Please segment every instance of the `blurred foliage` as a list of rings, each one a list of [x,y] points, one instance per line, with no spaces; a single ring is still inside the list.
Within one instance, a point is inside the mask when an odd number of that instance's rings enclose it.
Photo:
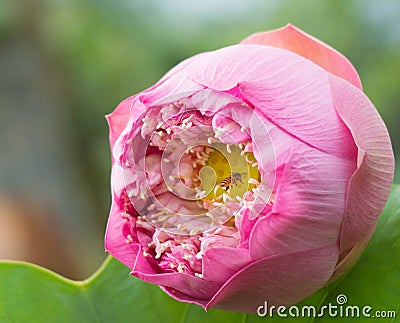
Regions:
[[[0,5],[0,49],[11,47],[17,40],[35,49],[46,69],[41,69],[49,85],[57,84],[57,91],[50,90],[58,108],[52,106],[53,119],[63,119],[66,129],[63,133],[68,150],[68,163],[80,177],[69,184],[76,187],[74,194],[82,197],[87,205],[80,207],[81,201],[60,193],[65,200],[65,205],[75,204],[74,213],[68,215],[72,230],[76,229],[83,238],[77,241],[101,241],[110,204],[109,191],[110,158],[108,142],[108,131],[104,115],[110,113],[120,101],[152,85],[170,68],[182,60],[197,53],[237,43],[253,32],[281,27],[290,22],[334,47],[350,59],[360,73],[365,91],[380,112],[390,131],[398,162],[400,149],[400,128],[396,125],[400,118],[400,77],[400,34],[396,31],[400,10],[400,2],[393,0],[384,0],[377,3],[371,0],[331,0],[319,1],[259,0],[211,1],[194,2],[179,0],[158,1],[130,0],[113,1],[109,0],[36,0],[1,0]],[[0,110],[4,120],[17,107],[1,105]],[[103,255],[102,245],[91,248],[97,262]],[[18,59],[29,61],[33,58],[28,50]],[[7,83],[8,79],[0,75],[1,84]],[[18,65],[20,61],[14,60],[12,64]],[[85,236],[85,232],[90,232],[91,236]],[[47,95],[45,88],[42,95]]]

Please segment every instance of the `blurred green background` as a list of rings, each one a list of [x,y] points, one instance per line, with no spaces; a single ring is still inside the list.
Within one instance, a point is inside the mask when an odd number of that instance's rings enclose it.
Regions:
[[[281,27],[290,22],[336,48],[351,60],[359,72],[365,91],[380,112],[390,131],[397,161],[400,153],[400,29],[398,23],[400,16],[400,2],[396,0],[321,1],[259,0],[188,1],[180,0],[147,1],[143,0],[47,0],[0,0],[0,258],[20,259],[39,263],[72,278],[83,278],[93,272],[104,258],[103,237],[110,204],[110,158],[107,126],[104,115],[110,113],[121,100],[150,86],[175,64],[194,54],[237,43],[251,33]],[[400,177],[397,170],[396,183]]]

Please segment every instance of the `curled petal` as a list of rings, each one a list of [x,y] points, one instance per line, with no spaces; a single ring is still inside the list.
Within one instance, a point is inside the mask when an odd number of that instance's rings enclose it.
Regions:
[[[186,295],[187,298],[195,300],[209,300],[216,292],[221,284],[217,284],[212,281],[202,279],[186,273],[171,272],[169,273],[158,273],[151,265],[152,257],[145,257],[142,252],[138,252],[136,258],[131,274],[147,282],[159,285],[169,290],[174,290]]]
[[[304,58],[282,49],[258,45],[239,45],[229,47],[204,55],[188,67],[188,76],[204,86],[219,91],[226,91],[236,87],[240,90],[238,94],[263,117],[267,119],[292,136],[322,151],[351,159],[356,158],[356,148],[349,130],[337,115],[330,97],[330,89],[327,80],[328,73]]]
[[[108,220],[105,238],[105,250],[110,253],[110,254],[128,267],[132,269],[136,255],[136,250],[132,249],[132,245],[127,243],[124,238],[115,239],[116,236],[121,237],[125,223],[125,219],[121,215],[123,210],[117,201],[118,197],[114,196],[109,217]]]
[[[294,304],[305,298],[324,285],[331,275],[338,256],[338,248],[336,244],[331,244],[316,248],[272,256],[261,259],[245,267],[229,279],[214,296],[210,302],[204,307],[207,309],[214,307],[222,309],[250,313],[255,313],[258,307],[267,301],[269,305],[289,305]]]
[[[195,304],[203,307],[203,308],[207,305],[208,301],[209,300],[203,300],[192,297],[173,288],[168,287],[160,286],[161,289],[170,296],[177,300],[182,302],[186,302],[190,304]]]
[[[285,163],[283,172],[277,178],[277,190],[275,200],[270,214],[258,220],[252,231],[250,238],[250,251],[252,260],[268,255],[276,254],[316,247],[337,242],[344,213],[347,184],[356,167],[355,163],[342,158],[326,154],[298,142],[292,145],[290,157]]]
[[[340,77],[348,81],[360,89],[362,88],[360,79],[355,69],[348,59],[340,53],[331,47],[312,36],[290,24],[285,27],[267,32],[262,32],[251,35],[242,41],[241,44],[257,44],[277,47],[291,51],[300,55],[312,61],[323,68],[327,71]]]
[[[206,251],[205,255],[203,255],[203,265],[204,267],[203,271],[205,279],[217,282],[221,284],[228,280],[232,276],[242,268],[250,261],[248,252],[246,249],[238,248],[219,247],[217,248],[212,248]]]
[[[112,150],[117,139],[120,135],[126,126],[129,120],[130,116],[130,109],[135,98],[135,95],[122,101],[112,113],[106,116],[109,126],[110,131],[109,135],[110,145]],[[139,111],[138,115],[141,113]]]
[[[357,242],[351,249],[348,253],[344,255],[343,259],[340,260],[336,266],[335,270],[332,276],[328,282],[327,284],[328,284],[334,281],[338,278],[340,277],[355,264],[369,243],[372,237],[373,233],[372,231],[370,234],[365,236],[362,240]]]
[[[377,218],[382,211],[389,195],[394,173],[394,158],[389,135],[384,123],[375,108],[366,95],[350,84],[330,74],[329,79],[334,105],[339,115],[351,131],[359,151],[358,168],[352,177],[348,186],[346,210],[341,235],[341,252],[347,250],[368,235],[375,229]]]
[[[238,249],[220,247],[208,250],[203,258],[204,266],[204,278],[214,282],[214,286],[220,286],[233,276],[249,262],[248,253],[245,249],[238,248]],[[210,299],[198,299],[174,288],[165,286],[160,287],[169,295],[177,300],[195,304],[205,308]]]

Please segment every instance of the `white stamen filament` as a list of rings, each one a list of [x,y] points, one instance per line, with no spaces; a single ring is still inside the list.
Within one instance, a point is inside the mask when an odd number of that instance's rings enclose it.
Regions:
[[[247,163],[250,164],[254,163],[254,161],[249,159],[247,155],[246,156],[245,158]]]
[[[131,235],[129,233],[126,238],[126,243],[129,244],[133,242],[133,239]]]
[[[191,250],[191,245],[190,244],[182,243],[181,242],[181,246],[183,249],[190,250]]]
[[[154,218],[164,214],[168,211],[166,210],[162,210],[160,211],[159,211],[151,215],[152,218],[154,219]]]
[[[183,119],[182,123],[185,124],[186,124],[191,120],[194,115],[192,113],[190,116],[185,119]]]
[[[195,228],[191,230],[189,234],[192,236],[196,235],[200,230],[199,228]]]
[[[205,151],[200,151],[199,154],[200,152],[201,159],[207,160],[209,157],[209,153],[208,153]]]
[[[170,192],[174,192],[172,191],[177,189],[177,186],[169,185],[168,184],[167,188]]]
[[[248,180],[249,185],[250,184],[259,185],[260,184],[259,181],[255,180],[257,179],[251,178]]]
[[[184,259],[188,261],[192,259],[190,258],[193,258],[193,256],[191,255],[185,254],[183,257]]]
[[[207,193],[204,189],[203,191],[196,193],[195,198],[199,199],[204,198],[207,194]]]
[[[140,198],[141,200],[145,200],[147,197],[147,195],[146,191],[142,189],[141,191],[140,189]]]
[[[216,197],[217,192],[220,186],[219,184],[215,186],[214,191],[214,197]]]

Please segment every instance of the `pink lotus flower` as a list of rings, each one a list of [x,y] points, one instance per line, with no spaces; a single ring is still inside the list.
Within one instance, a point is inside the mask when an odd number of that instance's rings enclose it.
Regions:
[[[393,178],[394,162],[390,140],[385,126],[373,105],[363,93],[358,75],[349,61],[335,50],[293,26],[289,25],[282,29],[252,35],[239,44],[189,58],[172,69],[154,86],[125,100],[108,116],[112,154],[112,204],[105,240],[106,251],[132,269],[131,274],[145,281],[160,285],[165,292],[181,301],[198,304],[207,309],[212,307],[254,313],[265,300],[272,305],[289,305],[300,301],[339,276],[354,263],[368,242],[387,199]]]

